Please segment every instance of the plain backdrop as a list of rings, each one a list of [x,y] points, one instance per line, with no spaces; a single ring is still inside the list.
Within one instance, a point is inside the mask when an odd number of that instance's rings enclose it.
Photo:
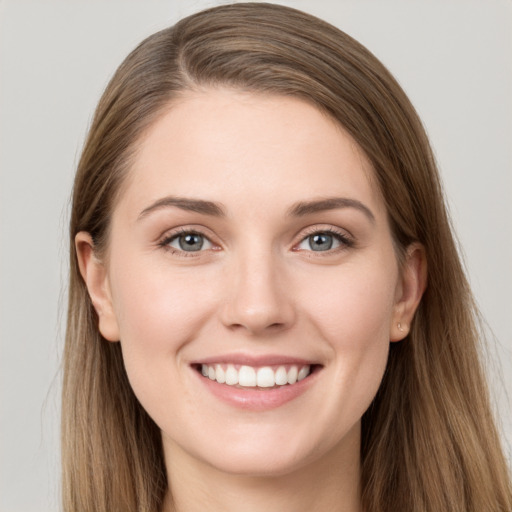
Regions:
[[[70,189],[79,153],[95,104],[114,69],[142,38],[190,13],[221,2],[156,0],[122,1],[48,1],[0,0],[0,333],[0,512],[51,512],[59,508],[59,360],[63,342],[66,301],[67,229]],[[452,215],[476,298],[495,337],[489,347],[489,372],[510,460],[511,415],[512,369],[512,17],[512,3],[508,0],[402,0],[296,0],[282,3],[302,9],[330,21],[369,47],[394,73],[418,109],[428,131],[439,162]]]

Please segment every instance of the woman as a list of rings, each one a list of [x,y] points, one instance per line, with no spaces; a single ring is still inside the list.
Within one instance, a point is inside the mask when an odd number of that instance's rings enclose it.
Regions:
[[[146,39],[120,66],[100,101],[76,174],[71,223],[71,276],[63,403],[64,510],[333,510],[348,511],[511,510],[511,484],[490,411],[478,355],[476,312],[451,234],[435,164],[423,127],[408,99],[384,67],[362,46],[332,26],[293,9],[265,4],[237,4],[204,11]]]

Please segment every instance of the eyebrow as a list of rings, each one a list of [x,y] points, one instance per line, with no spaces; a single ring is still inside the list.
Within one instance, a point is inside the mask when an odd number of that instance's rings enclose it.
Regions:
[[[355,208],[361,212],[373,223],[375,223],[375,216],[369,208],[361,202],[355,199],[339,197],[332,197],[323,199],[310,201],[300,202],[292,206],[288,211],[288,215],[296,217],[300,217],[324,211],[345,208]]]
[[[224,217],[225,215],[224,209],[218,204],[214,202],[198,199],[184,198],[172,196],[167,196],[156,201],[141,212],[138,217],[138,221],[154,211],[170,207],[176,207],[184,210],[217,217]]]
[[[354,208],[360,211],[373,223],[375,223],[375,217],[371,210],[361,202],[356,199],[337,197],[298,202],[290,207],[287,212],[287,216],[300,217],[305,216],[324,211],[345,208]],[[222,206],[217,203],[200,199],[185,198],[173,196],[167,196],[156,201],[141,212],[138,217],[138,221],[154,211],[170,207],[176,207],[184,210],[217,217],[225,217],[226,215]]]

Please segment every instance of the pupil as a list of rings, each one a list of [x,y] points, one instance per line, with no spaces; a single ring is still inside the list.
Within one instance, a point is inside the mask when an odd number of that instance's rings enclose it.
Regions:
[[[333,243],[333,236],[323,233],[319,234],[315,234],[310,237],[310,245],[313,250],[322,251],[328,250],[332,247]]]
[[[186,251],[197,251],[201,249],[203,244],[203,240],[201,235],[193,234],[188,234],[180,236],[179,241],[180,248]]]

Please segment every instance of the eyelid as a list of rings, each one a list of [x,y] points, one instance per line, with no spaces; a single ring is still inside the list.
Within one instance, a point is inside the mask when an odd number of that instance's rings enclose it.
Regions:
[[[213,243],[209,239],[209,238],[204,235],[200,233],[192,232],[186,232],[184,233],[175,235],[169,238],[168,237],[167,245],[172,248],[180,251],[187,252],[199,252],[213,248]],[[191,235],[201,237],[203,243],[200,249],[196,250],[187,251],[181,248],[182,247],[177,247],[173,245],[175,242],[180,243],[180,238],[186,235]]]
[[[345,250],[355,245],[355,239],[351,233],[344,229],[329,225],[320,225],[316,225],[310,226],[301,231],[299,240],[294,244],[292,250],[313,253],[319,256],[324,256],[331,255],[336,252]],[[333,235],[341,245],[337,247],[323,251],[316,251],[304,249],[299,249],[298,246],[304,242],[309,237],[316,234],[323,234]]]
[[[186,256],[198,256],[202,253],[213,250],[220,250],[220,245],[211,239],[214,237],[206,232],[210,230],[207,230],[201,226],[193,225],[188,226],[182,226],[168,230],[158,239],[157,244],[158,246],[175,254]],[[210,243],[210,247],[201,249],[197,251],[185,251],[179,248],[170,246],[171,242],[181,236],[188,234],[193,234],[201,236]]]
[[[297,241],[292,245],[292,251],[314,253],[318,256],[327,256],[347,249],[354,246],[356,242],[355,238],[348,230],[331,225],[316,224],[302,229],[296,237]],[[209,251],[218,251],[222,249],[221,244],[215,241],[216,236],[208,229],[200,225],[191,225],[187,226],[181,226],[167,230],[161,235],[157,241],[158,246],[177,254],[185,256],[198,256],[202,253]],[[300,249],[297,247],[310,236],[321,233],[333,235],[337,239],[340,244],[338,247],[322,251],[316,251],[304,249]],[[205,249],[202,248],[197,251],[184,251],[169,245],[171,241],[184,234],[196,234],[205,238],[212,246]]]

